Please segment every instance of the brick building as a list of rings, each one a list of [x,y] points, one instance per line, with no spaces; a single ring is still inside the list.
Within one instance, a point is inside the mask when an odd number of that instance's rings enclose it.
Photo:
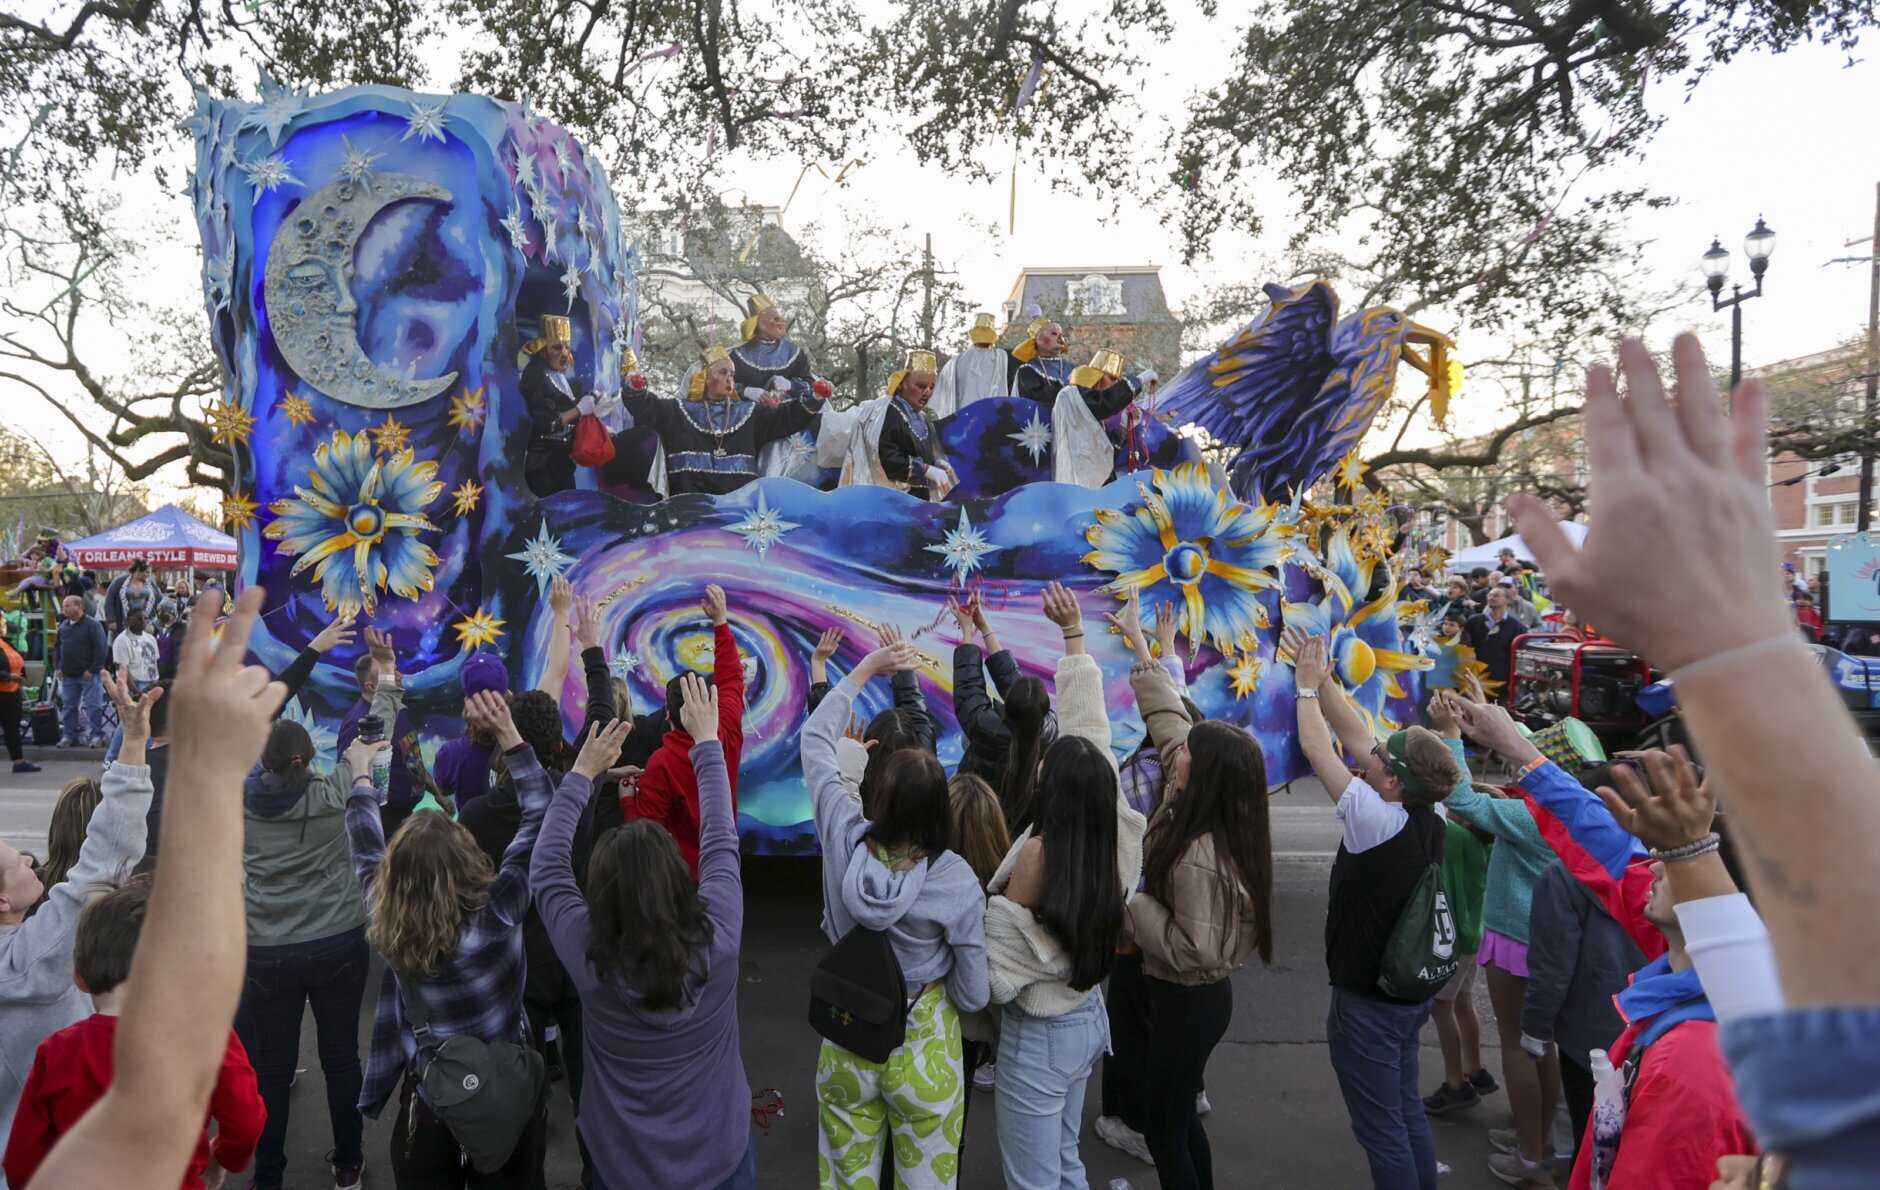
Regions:
[[[1857,531],[1860,458],[1852,454],[1824,460],[1806,460],[1785,452],[1774,455],[1767,466],[1770,500],[1783,556],[1805,575],[1815,574],[1823,565],[1826,545],[1832,537]],[[1859,417],[1864,395],[1864,343],[1858,338],[1832,349],[1748,370],[1748,375],[1760,378],[1770,387],[1772,410],[1778,420],[1799,403],[1817,420],[1844,425]]]
[[[1172,378],[1180,364],[1180,324],[1171,310],[1159,274],[1159,265],[1028,268],[1021,270],[1003,307],[1007,346],[1022,340],[1029,310],[1038,310],[1062,323],[1073,360],[1084,364],[1097,349],[1112,349],[1124,355],[1132,372],[1151,366],[1164,378]]]

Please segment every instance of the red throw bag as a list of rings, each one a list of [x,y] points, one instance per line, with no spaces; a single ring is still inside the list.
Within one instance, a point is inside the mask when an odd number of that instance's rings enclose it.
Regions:
[[[589,467],[601,467],[612,461],[616,455],[612,435],[598,417],[591,415],[584,415],[577,421],[573,435],[571,452],[573,461],[579,465]]]

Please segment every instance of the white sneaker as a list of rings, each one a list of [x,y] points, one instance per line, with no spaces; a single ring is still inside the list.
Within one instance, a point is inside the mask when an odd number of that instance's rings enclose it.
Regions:
[[[1107,1144],[1152,1166],[1154,1162],[1142,1134],[1129,1128],[1118,1117],[1100,1116],[1096,1119],[1095,1132]]]
[[[1211,1111],[1211,1105],[1206,1094],[1205,1089],[1197,1093],[1195,1110],[1198,1115],[1208,1115]]]
[[[974,1070],[972,1080],[974,1089],[986,1092],[994,1091],[996,1084],[996,1063],[988,1062]]]

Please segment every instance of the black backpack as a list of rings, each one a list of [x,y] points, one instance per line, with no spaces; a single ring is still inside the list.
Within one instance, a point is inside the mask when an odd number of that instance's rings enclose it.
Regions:
[[[397,983],[407,1024],[411,1027],[418,1051],[414,1070],[430,1108],[456,1139],[472,1168],[480,1173],[494,1173],[506,1164],[535,1115],[540,1111],[548,1088],[543,1057],[532,1045],[519,1042],[486,1042],[466,1034],[439,1040],[429,1029],[428,1013],[417,991],[401,979]]]
[[[851,928],[819,962],[810,980],[809,1024],[820,1036],[870,1062],[883,1063],[904,1041],[909,1008],[902,969],[886,931],[857,926]]]

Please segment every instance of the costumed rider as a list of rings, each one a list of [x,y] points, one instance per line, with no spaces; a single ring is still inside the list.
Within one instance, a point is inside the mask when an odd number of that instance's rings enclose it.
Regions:
[[[1011,373],[1010,396],[1028,398],[1050,406],[1064,385],[1069,383],[1072,366],[1067,356],[1068,347],[1061,324],[1041,315],[1032,318],[1027,327],[1027,337],[1010,353],[1015,363]]]
[[[540,335],[523,346],[522,352],[531,358],[521,373],[520,385],[531,428],[525,459],[525,480],[531,492],[540,499],[575,487],[575,465],[571,456],[573,427],[582,412],[571,391],[569,371],[574,361],[569,317],[549,315],[540,318]]]
[[[815,429],[829,390],[828,382],[792,379],[789,390],[775,404],[739,395],[733,358],[723,347],[710,347],[703,353],[699,369],[692,373],[685,400],[661,399],[646,387],[623,386],[620,399],[637,426],[652,428],[660,439],[664,476],[655,476],[655,488],[671,496],[694,493],[723,496],[759,478],[758,449],[795,433]]]
[[[1098,488],[1111,481],[1115,467],[1117,447],[1103,421],[1130,406],[1142,390],[1141,378],[1125,376],[1126,361],[1120,353],[1105,349],[1096,352],[1090,364],[1073,369],[1052,402],[1053,480]]]
[[[1010,353],[997,345],[998,336],[993,313],[979,312],[969,333],[970,345],[949,360],[940,371],[929,412],[936,419],[952,416],[969,404],[985,398],[1010,395],[1017,364]]]
[[[757,293],[746,304],[747,316],[741,325],[742,342],[730,351],[738,395],[748,400],[773,404],[792,393],[797,381],[807,384],[814,380],[813,363],[802,347],[787,337],[788,321],[782,311],[765,294]],[[759,471],[763,476],[782,476],[813,484],[820,478],[814,455],[815,441],[785,437],[766,444],[761,452]]]
[[[861,411],[841,481],[843,485],[894,486],[922,500],[941,500],[959,481],[947,462],[930,407],[937,382],[936,357],[930,350],[908,350],[903,367],[889,377],[886,396],[873,400]]]

